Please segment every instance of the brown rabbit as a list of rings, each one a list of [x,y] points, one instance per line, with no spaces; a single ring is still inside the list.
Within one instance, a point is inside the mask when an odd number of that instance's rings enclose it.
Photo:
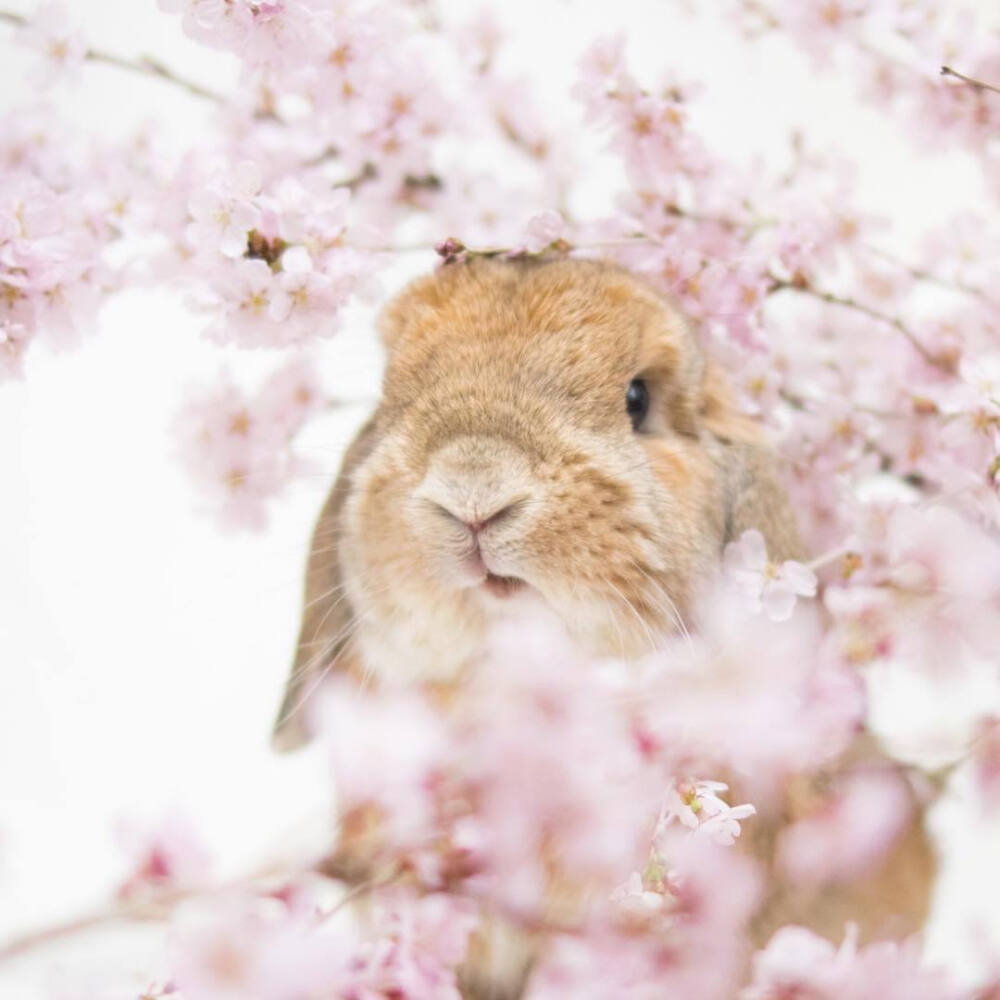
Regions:
[[[305,613],[293,668],[275,730],[276,745],[287,749],[306,739],[301,702],[331,668],[385,681],[452,681],[477,659],[489,626],[517,591],[546,602],[592,654],[635,657],[679,626],[703,582],[714,572],[724,545],[750,527],[763,532],[772,559],[800,557],[803,548],[772,456],[755,424],[738,414],[684,319],[647,284],[620,268],[595,261],[474,260],[448,266],[412,284],[384,310],[380,327],[389,357],[380,404],[349,449],[315,532],[307,576]],[[809,924],[839,940],[845,918],[860,921],[862,936],[917,929],[926,915],[933,859],[919,818],[881,872],[825,898],[808,898],[780,886],[765,904],[756,929],[758,940],[787,920]],[[768,864],[775,834],[797,809],[803,794],[790,789],[788,799],[757,820],[750,847]]]

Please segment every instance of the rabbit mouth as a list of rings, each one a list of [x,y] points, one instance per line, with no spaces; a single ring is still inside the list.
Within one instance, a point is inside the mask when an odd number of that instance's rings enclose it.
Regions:
[[[494,596],[504,598],[520,590],[526,585],[524,580],[516,577],[506,577],[487,572],[486,576],[482,583],[483,587]]]

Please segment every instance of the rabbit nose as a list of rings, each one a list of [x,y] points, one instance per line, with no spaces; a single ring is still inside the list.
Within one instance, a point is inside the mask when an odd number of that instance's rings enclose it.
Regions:
[[[523,501],[519,499],[508,502],[501,502],[492,512],[484,513],[478,510],[471,514],[465,511],[456,510],[457,504],[442,503],[436,499],[431,501],[442,513],[467,528],[476,537],[486,526],[493,525],[512,516]]]
[[[477,540],[486,530],[518,519],[520,511],[537,492],[530,464],[521,450],[504,439],[478,435],[461,437],[448,442],[430,456],[426,473],[414,493],[416,501],[438,517],[446,516],[453,526],[457,522]]]

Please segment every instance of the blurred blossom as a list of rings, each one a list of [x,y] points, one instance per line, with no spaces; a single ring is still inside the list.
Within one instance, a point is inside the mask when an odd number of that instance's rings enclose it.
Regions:
[[[56,347],[75,342],[80,333],[92,327],[103,293],[113,286],[114,276],[103,255],[115,232],[107,218],[90,212],[90,196],[101,187],[101,177],[84,170],[77,190],[65,190],[64,172],[74,169],[72,148],[54,152],[48,146],[32,143],[27,122],[10,115],[0,125],[0,332],[0,379],[21,373],[25,349],[40,334]]]
[[[131,824],[121,824],[120,837],[124,850],[132,858],[132,870],[119,889],[119,895],[124,898],[144,895],[166,889],[173,890],[206,884],[211,868],[211,857],[206,847],[190,823],[178,816],[168,816],[158,824],[144,828]]]
[[[654,905],[655,892],[642,892],[639,882],[630,882],[628,890],[615,894],[615,910],[592,922],[583,936],[559,936],[531,976],[526,996],[535,1000],[571,996],[596,1000],[611,996],[646,998],[685,996],[722,1000],[734,994],[746,955],[742,932],[760,895],[760,876],[747,857],[698,837],[678,840],[668,848],[674,863],[660,890],[662,905]]]
[[[565,221],[559,213],[551,211],[547,211],[531,218],[525,227],[523,239],[523,248],[529,253],[538,253],[544,250],[560,239],[564,238],[566,231]]]
[[[380,893],[363,928],[343,918],[343,913],[297,912],[246,894],[234,894],[182,916],[173,926],[171,948],[176,987],[185,1000],[245,1000],[248,996],[277,1000],[295,1000],[300,997],[326,995],[368,997],[402,996],[433,1000],[457,1000],[455,967],[464,956],[469,934],[475,924],[475,910],[469,903],[434,894],[418,898],[401,888]]]
[[[697,636],[678,641],[651,660],[636,718],[646,744],[678,770],[698,769],[735,773],[751,794],[769,795],[788,774],[815,769],[837,757],[856,734],[864,717],[865,699],[861,682],[850,666],[824,647],[822,624],[812,608],[799,608],[789,621],[777,623],[749,611],[740,597],[724,590],[704,599]]]
[[[859,770],[840,779],[820,807],[807,817],[796,821],[781,832],[777,849],[778,863],[789,879],[795,882],[816,883],[854,880],[871,872],[884,860],[897,838],[906,828],[912,817],[912,798],[905,780],[898,772],[882,768],[878,770]]]
[[[276,371],[252,395],[238,386],[228,374],[223,374],[218,385],[194,393],[176,418],[182,461],[222,524],[231,527],[259,529],[267,522],[267,504],[307,467],[294,450],[294,439],[306,420],[325,405],[322,390],[309,360],[293,360]]]
[[[70,80],[80,68],[86,55],[87,47],[82,35],[73,22],[66,7],[59,3],[43,3],[37,7],[22,33],[23,40],[36,51],[40,59],[38,78],[43,85]]]
[[[1000,720],[990,718],[982,723],[973,746],[972,755],[974,774],[980,796],[987,811],[995,812],[1000,804]]]
[[[741,1000],[783,1000],[788,997],[797,996],[826,1000],[881,1000],[888,997],[912,998],[916,1000],[959,1000],[969,994],[950,983],[942,973],[922,966],[916,943],[879,942],[858,950],[853,931],[849,930],[839,951],[828,941],[801,927],[789,926],[778,931],[764,949],[753,957],[753,983],[739,994]]]

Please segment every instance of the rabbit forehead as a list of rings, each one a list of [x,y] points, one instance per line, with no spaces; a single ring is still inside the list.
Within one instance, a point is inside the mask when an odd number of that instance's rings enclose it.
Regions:
[[[616,400],[622,384],[649,367],[687,375],[697,353],[681,316],[642,281],[615,266],[599,262],[566,260],[547,263],[475,260],[448,266],[410,286],[387,307],[382,318],[382,334],[391,355],[384,390],[387,397],[412,395],[418,384],[481,373],[522,380],[529,375],[575,394],[611,392]]]

